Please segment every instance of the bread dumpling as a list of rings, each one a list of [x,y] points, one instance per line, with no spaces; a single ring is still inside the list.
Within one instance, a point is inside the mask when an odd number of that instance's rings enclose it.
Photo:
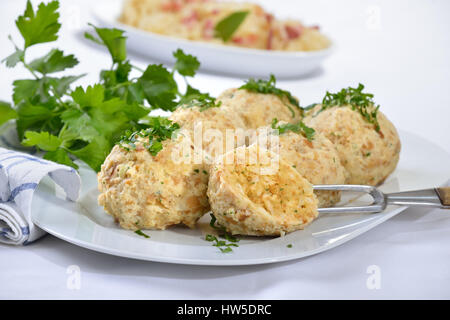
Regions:
[[[207,191],[212,211],[219,224],[232,234],[263,236],[282,236],[287,233],[302,229],[317,217],[317,199],[313,192],[312,185],[289,164],[281,159],[275,154],[255,144],[248,147],[240,147],[222,156],[210,169],[210,177]]]
[[[193,228],[200,217],[210,210],[206,194],[208,175],[203,163],[195,163],[193,152],[180,155],[180,149],[191,150],[192,144],[189,138],[180,133],[176,139],[169,139],[162,142],[162,149],[154,157],[144,146],[145,140],[137,141],[134,150],[126,150],[120,146],[115,146],[110,154],[106,159],[98,175],[98,183],[100,194],[98,201],[104,208],[106,212],[113,216],[122,228],[134,230],[141,229],[165,229],[171,225],[184,224]],[[183,144],[188,144],[182,148]]]
[[[347,184],[377,185],[381,184],[395,169],[399,160],[401,145],[397,131],[393,124],[389,121],[383,113],[378,110],[376,113],[376,118],[379,125],[379,131],[376,130],[373,124],[367,121],[358,111],[353,109],[352,106],[335,106],[319,112],[321,105],[317,105],[314,109],[310,110],[304,120],[306,124],[313,128],[318,132],[324,135],[334,144],[342,164],[348,172]],[[371,112],[375,111],[374,107],[369,109]]]

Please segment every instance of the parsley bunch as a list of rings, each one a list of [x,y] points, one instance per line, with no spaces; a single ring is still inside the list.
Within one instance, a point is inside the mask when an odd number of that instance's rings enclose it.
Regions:
[[[283,102],[287,99],[291,105],[296,106],[302,113],[303,111],[299,104],[298,100],[294,98],[290,92],[276,87],[276,78],[272,73],[269,80],[260,80],[262,79],[256,80],[251,78],[242,86],[238,89],[244,89],[248,91],[260,93],[265,94],[272,94],[278,96]],[[285,103],[285,104],[289,109],[291,113],[293,118],[295,117],[295,113],[293,109],[292,109],[290,105]]]
[[[291,131],[296,133],[301,134],[305,137],[310,141],[314,140],[315,131],[314,129],[307,126],[301,121],[298,122],[294,124],[288,123],[278,125],[278,119],[274,118],[271,125],[273,130],[274,129],[278,130],[278,134],[283,134],[288,131]]]
[[[123,31],[118,29],[98,28],[92,25],[94,33],[85,33],[86,38],[106,48],[111,56],[112,64],[110,68],[100,72],[100,82],[85,88],[81,87],[71,88],[72,84],[85,75],[75,75],[55,76],[55,74],[75,67],[79,63],[74,55],[65,53],[58,49],[52,49],[45,55],[31,61],[26,60],[28,49],[35,45],[57,41],[61,25],[59,21],[59,2],[40,3],[36,11],[28,0],[25,12],[15,21],[23,40],[23,46],[18,47],[9,36],[16,50],[3,61],[7,67],[13,68],[20,64],[30,72],[32,78],[13,81],[13,105],[0,101],[0,125],[9,120],[16,119],[16,125],[19,138],[24,146],[34,147],[44,152],[45,159],[78,168],[73,159],[78,158],[97,171],[116,142],[127,132],[137,132],[147,137],[167,125],[148,116],[151,110],[158,109],[172,111],[181,103],[196,103],[200,105],[208,105],[215,104],[215,99],[190,86],[185,93],[181,93],[175,80],[175,72],[185,78],[194,76],[200,65],[197,58],[178,49],[174,54],[176,60],[172,73],[161,65],[153,64],[142,70],[132,65],[127,58],[126,39]],[[161,148],[160,144],[162,137],[150,141],[149,150],[153,155]],[[131,77],[132,69],[141,73],[138,77]]]
[[[374,95],[369,93],[363,93],[364,85],[360,83],[357,88],[350,87],[341,89],[338,93],[331,93],[327,91],[322,101],[322,105],[321,109],[317,113],[317,114],[329,108],[336,106],[351,106],[352,110],[357,111],[361,114],[366,121],[374,125],[376,131],[379,132],[380,128],[377,117],[377,114],[380,106],[379,105],[375,107],[375,104],[373,100]]]

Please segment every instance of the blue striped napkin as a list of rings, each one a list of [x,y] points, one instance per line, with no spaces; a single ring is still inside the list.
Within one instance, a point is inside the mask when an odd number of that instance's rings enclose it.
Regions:
[[[46,233],[33,224],[31,217],[32,211],[31,205],[34,192],[42,179],[48,176],[64,190],[69,201],[76,201],[79,194],[81,182],[79,175],[73,168],[45,160],[29,154],[2,148],[0,148],[0,243],[4,243],[16,245],[22,245],[27,244],[36,240]]]

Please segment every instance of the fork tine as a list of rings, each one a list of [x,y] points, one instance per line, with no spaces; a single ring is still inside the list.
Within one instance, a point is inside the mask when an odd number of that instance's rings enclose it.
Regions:
[[[365,193],[370,195],[373,199],[373,204],[366,206],[357,206],[322,208],[318,209],[319,213],[373,213],[381,212],[385,209],[386,205],[385,195],[380,191],[376,188],[372,186],[358,185],[313,185],[314,190],[329,191],[345,191]]]

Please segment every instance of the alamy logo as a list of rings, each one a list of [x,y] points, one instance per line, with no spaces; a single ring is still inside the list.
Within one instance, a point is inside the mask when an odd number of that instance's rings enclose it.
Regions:
[[[367,16],[366,23],[366,28],[369,30],[376,31],[381,29],[381,8],[378,6],[375,5],[367,7],[366,12]]]
[[[366,285],[369,290],[377,290],[381,289],[381,270],[379,266],[375,265],[371,265],[367,267],[366,273],[370,276],[367,278]]]
[[[260,168],[260,174],[265,175],[271,175],[276,174],[279,168],[280,153],[280,145],[278,129],[260,128],[256,130],[249,129],[245,130],[240,128],[236,129],[228,129],[224,132],[217,129],[204,129],[202,121],[197,121],[194,125],[192,132],[183,129],[179,130],[173,134],[172,140],[177,142],[171,152],[171,159],[176,164],[184,163],[187,164],[210,164],[214,163],[227,164],[247,164],[251,165],[258,164]],[[254,147],[244,148],[247,146],[252,146]]]
[[[68,274],[67,282],[66,283],[67,289],[72,290],[80,290],[81,288],[81,271],[79,266],[75,265],[69,265],[71,266],[67,267],[66,274]]]

